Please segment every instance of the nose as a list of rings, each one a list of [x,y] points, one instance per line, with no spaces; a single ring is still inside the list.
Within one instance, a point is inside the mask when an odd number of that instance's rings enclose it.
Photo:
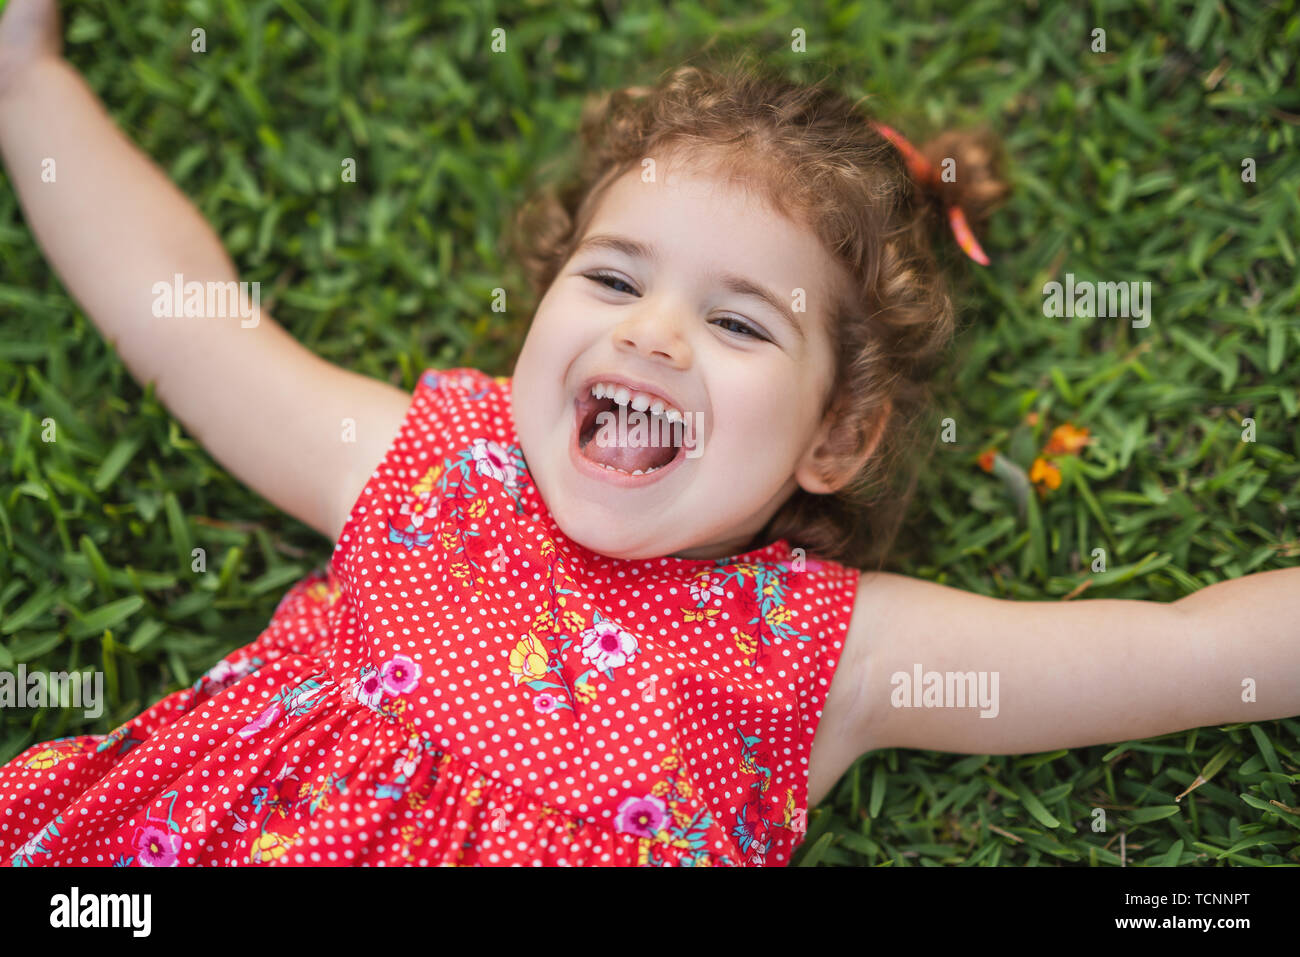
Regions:
[[[615,342],[620,349],[633,352],[644,357],[664,362],[674,368],[685,368],[689,365],[691,356],[689,344],[684,334],[679,316],[673,309],[665,307],[663,303],[652,305],[647,303],[633,315],[629,316],[615,328]]]

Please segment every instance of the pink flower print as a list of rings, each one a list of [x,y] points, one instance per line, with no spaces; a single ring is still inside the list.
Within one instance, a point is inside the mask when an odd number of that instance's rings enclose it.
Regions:
[[[272,704],[248,723],[238,732],[241,737],[247,738],[271,725],[280,717],[281,711],[279,704]]]
[[[352,693],[360,703],[372,709],[377,709],[384,690],[382,680],[378,672],[368,668],[359,680],[352,686]]]
[[[514,487],[517,475],[517,469],[511,462],[508,453],[497,443],[478,437],[473,443],[471,451],[479,474],[487,476],[509,487]]]
[[[211,683],[219,688],[223,688],[243,676],[247,669],[238,668],[227,661],[223,660],[216,663],[205,675]]]
[[[158,866],[165,867],[176,866],[178,853],[182,847],[181,834],[169,834],[160,828],[152,825],[146,825],[136,829],[134,843],[136,849],[139,853],[139,863],[143,866]]]
[[[437,510],[437,501],[433,498],[432,489],[419,494],[414,501],[404,501],[399,510],[399,514],[407,517],[411,526],[416,529],[421,529],[427,517],[436,516]]]
[[[638,649],[635,637],[611,620],[604,620],[583,632],[582,637],[583,655],[597,670],[607,670],[624,665]]]
[[[621,832],[633,834],[640,837],[653,839],[664,826],[668,816],[667,805],[660,799],[652,795],[644,797],[629,797],[619,806],[615,820],[615,829]]]
[[[545,714],[552,712],[558,707],[559,702],[555,695],[547,693],[540,693],[534,699],[534,705],[535,709],[538,713]]]
[[[698,603],[713,602],[714,596],[721,597],[724,593],[722,583],[705,574],[694,579],[689,586],[692,599]]]
[[[384,664],[380,672],[383,689],[392,695],[398,695],[411,691],[417,686],[418,680],[422,672],[420,665],[412,659],[403,655],[395,655]]]

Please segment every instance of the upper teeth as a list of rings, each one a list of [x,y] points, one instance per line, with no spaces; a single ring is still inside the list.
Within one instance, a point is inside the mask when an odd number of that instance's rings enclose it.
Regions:
[[[611,398],[617,405],[624,406],[630,405],[634,410],[643,412],[648,410],[654,415],[662,415],[670,422],[677,422],[683,420],[683,414],[674,407],[668,405],[660,399],[647,394],[630,390],[626,387],[610,383],[597,383],[591,387],[591,394],[598,399]]]

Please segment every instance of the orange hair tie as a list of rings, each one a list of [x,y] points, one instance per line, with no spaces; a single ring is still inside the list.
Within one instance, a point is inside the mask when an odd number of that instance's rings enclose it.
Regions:
[[[903,156],[910,176],[920,187],[934,190],[941,181],[940,171],[914,147],[908,140],[895,130],[883,123],[873,123],[877,131],[894,145]],[[974,261],[986,267],[991,262],[978,243],[961,208],[956,204],[946,206],[948,222],[960,248]]]

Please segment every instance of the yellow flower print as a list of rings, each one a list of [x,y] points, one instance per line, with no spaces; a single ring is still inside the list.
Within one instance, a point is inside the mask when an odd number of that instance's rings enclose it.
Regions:
[[[593,685],[585,681],[578,683],[575,687],[575,695],[579,701],[584,704],[588,704],[596,698],[597,694],[596,690]]]
[[[583,630],[586,625],[584,618],[577,612],[571,610],[567,610],[562,613],[561,618],[565,628],[571,630]]]
[[[788,787],[786,800],[784,810],[784,821],[788,826],[794,817],[795,805],[793,791],[793,787]]]
[[[679,764],[679,760],[675,752],[670,752],[661,759],[659,766],[660,770],[664,772],[671,772],[677,768]]]
[[[749,634],[739,629],[733,629],[732,638],[738,649],[747,656],[751,655],[756,651],[758,643],[756,637]]]
[[[250,863],[264,863],[278,859],[283,856],[298,837],[298,833],[291,835],[282,835],[271,832],[263,832],[254,841],[250,855]]]
[[[764,617],[767,623],[774,628],[778,627],[790,620],[792,616],[789,610],[783,605],[776,605],[768,610]]]
[[[31,757],[25,764],[25,768],[39,770],[45,770],[72,756],[70,752],[60,750],[56,747],[50,747],[42,750]]]
[[[541,543],[540,550],[541,556],[544,558],[549,558],[555,553],[556,549],[553,540],[548,538]]]
[[[710,621],[715,620],[721,609],[714,608],[696,609],[682,608],[683,616],[683,620],[687,623]]]
[[[466,514],[473,519],[480,519],[485,515],[487,506],[483,499],[477,499],[470,504],[466,510]]]
[[[445,550],[452,551],[456,549],[459,543],[456,534],[452,531],[448,530],[444,530],[441,535],[440,540]]]
[[[415,483],[411,488],[412,494],[418,496],[431,491],[442,473],[442,468],[440,465],[431,467],[422,478]]]
[[[482,803],[483,795],[483,788],[487,782],[480,774],[475,780],[474,785],[466,795],[467,801],[471,806],[478,806]]]
[[[671,789],[671,783],[665,780],[661,780],[651,787],[651,795],[662,798],[667,796]]]
[[[549,635],[555,632],[555,618],[553,613],[548,609],[540,612],[535,616],[530,626],[530,633],[537,635]]]
[[[508,669],[515,677],[516,684],[529,682],[540,678],[546,674],[548,669],[548,653],[543,643],[532,635],[521,640],[510,653]]]
[[[412,846],[418,846],[424,844],[424,838],[420,836],[416,824],[405,824],[398,830],[403,843],[401,850],[403,859],[409,863],[415,863],[415,858],[410,852]]]

